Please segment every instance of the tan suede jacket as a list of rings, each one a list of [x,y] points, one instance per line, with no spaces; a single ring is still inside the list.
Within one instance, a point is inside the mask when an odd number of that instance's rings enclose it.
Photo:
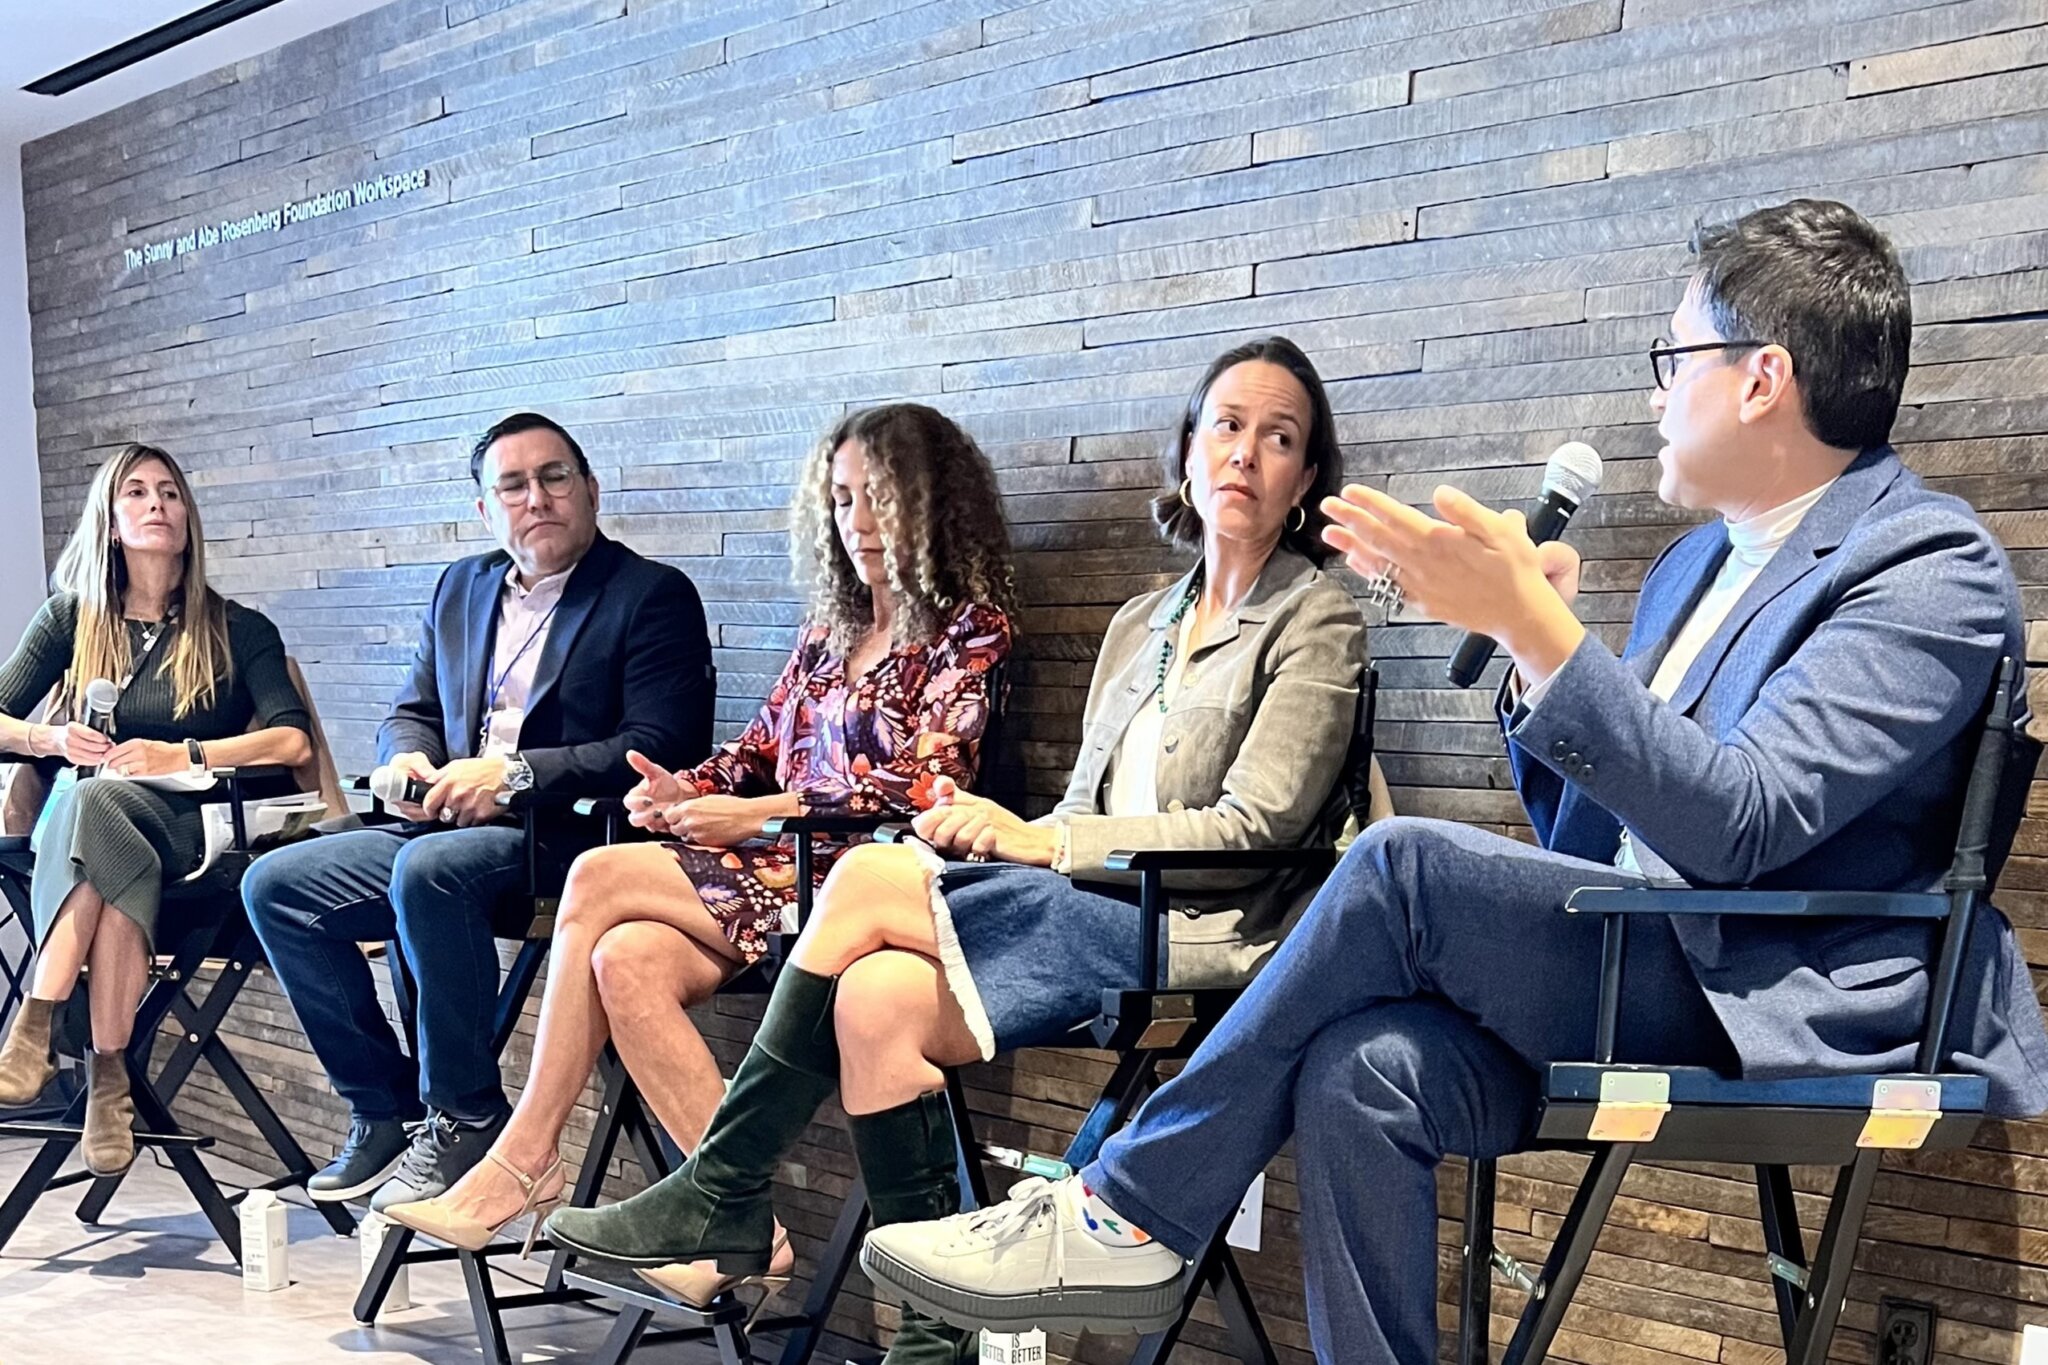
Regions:
[[[1242,602],[1195,649],[1163,725],[1157,777],[1161,814],[1116,818],[1101,813],[1121,740],[1141,705],[1152,705],[1160,651],[1193,571],[1167,588],[1125,603],[1108,628],[1091,681],[1080,751],[1064,797],[1046,820],[1067,824],[1070,871],[1077,882],[1135,880],[1106,871],[1103,859],[1118,849],[1240,849],[1326,845],[1335,841],[1347,814],[1340,779],[1356,717],[1358,689],[1365,661],[1365,622],[1345,589],[1304,556],[1278,548]],[[1172,927],[1171,976],[1176,986],[1231,984],[1250,977],[1322,880],[1305,874],[1212,873],[1172,875],[1167,882],[1177,912]],[[1374,773],[1374,818],[1384,813],[1384,786]]]

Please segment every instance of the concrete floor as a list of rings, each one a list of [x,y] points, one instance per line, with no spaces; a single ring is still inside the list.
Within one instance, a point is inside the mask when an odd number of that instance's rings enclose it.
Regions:
[[[78,1189],[47,1194],[0,1254],[0,1365],[184,1365],[271,1365],[283,1362],[346,1361],[361,1365],[471,1365],[480,1360],[459,1270],[452,1262],[410,1270],[413,1306],[364,1327],[349,1312],[359,1281],[359,1245],[337,1236],[297,1193],[289,1213],[291,1286],[277,1292],[245,1292],[237,1269],[175,1175],[144,1153],[98,1227],[83,1226],[74,1218]],[[517,1361],[546,1362],[589,1358],[611,1324],[610,1314],[568,1306],[508,1314],[508,1339]],[[693,1365],[716,1360],[715,1352],[695,1345],[663,1344],[635,1353],[635,1365]],[[31,1154],[28,1142],[0,1140],[0,1192],[10,1188]],[[543,1270],[540,1261],[494,1262],[537,1283]],[[218,1180],[239,1186],[250,1178],[230,1165],[208,1160]],[[500,1275],[500,1293],[519,1289]]]

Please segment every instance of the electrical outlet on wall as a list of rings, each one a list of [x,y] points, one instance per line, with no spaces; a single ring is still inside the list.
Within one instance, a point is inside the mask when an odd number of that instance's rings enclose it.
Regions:
[[[1930,1305],[1907,1300],[1885,1297],[1880,1300],[1877,1339],[1877,1365],[1929,1365],[1933,1358],[1935,1311]]]

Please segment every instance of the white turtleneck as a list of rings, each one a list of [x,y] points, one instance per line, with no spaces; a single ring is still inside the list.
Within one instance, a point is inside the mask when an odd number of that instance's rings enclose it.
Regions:
[[[1829,482],[1786,503],[1739,522],[1723,522],[1731,546],[1714,579],[1675,638],[1650,683],[1651,692],[1665,702],[1675,694],[1688,669],[1752,583],[1834,481]]]
[[[1648,687],[1660,701],[1669,701],[1696,659],[1776,552],[1787,542],[1810,510],[1835,482],[1830,481],[1797,498],[1738,522],[1723,522],[1731,546],[1711,583],[1672,642]],[[1520,706],[1531,709],[1539,703],[1558,673],[1554,672],[1539,683],[1520,692]],[[1629,871],[1640,871],[1628,831],[1624,830],[1615,865]]]

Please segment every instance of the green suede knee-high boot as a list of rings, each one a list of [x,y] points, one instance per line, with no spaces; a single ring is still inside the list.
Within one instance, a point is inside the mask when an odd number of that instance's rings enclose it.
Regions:
[[[832,1014],[836,980],[786,965],[781,972],[758,1031],[702,1141],[681,1168],[638,1195],[602,1208],[557,1210],[546,1222],[547,1235],[557,1244],[584,1255],[636,1266],[657,1266],[712,1258],[722,1274],[757,1274],[767,1271],[772,1249],[771,1181],[779,1161],[838,1082],[839,1052]]]
[[[956,1131],[945,1094],[932,1092],[913,1101],[875,1114],[849,1117],[849,1130],[866,1189],[873,1226],[938,1219],[958,1212],[961,1204],[957,1165]],[[904,1306],[901,1326],[882,1365],[953,1365],[978,1359],[978,1332],[955,1328]]]

